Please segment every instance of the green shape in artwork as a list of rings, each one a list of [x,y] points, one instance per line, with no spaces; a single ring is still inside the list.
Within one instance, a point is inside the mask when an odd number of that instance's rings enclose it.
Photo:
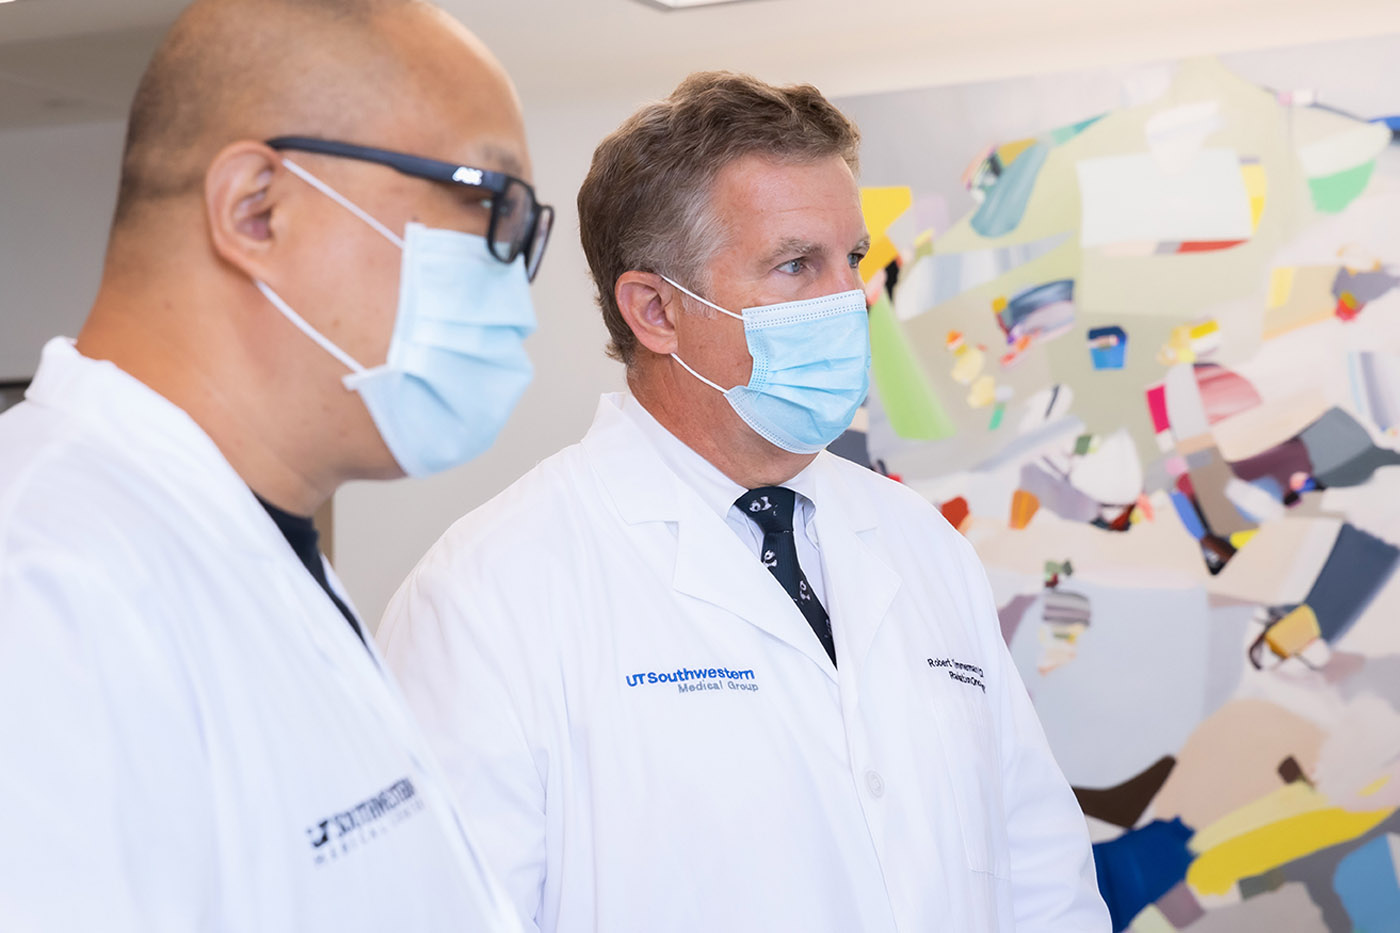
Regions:
[[[1344,209],[1365,190],[1375,167],[1375,160],[1330,175],[1307,179],[1314,206],[1319,212],[1336,213]]]
[[[882,294],[869,312],[873,378],[883,406],[893,429],[900,438],[929,441],[942,439],[955,434],[955,427],[937,397],[927,377],[907,343],[888,297]]]
[[[1076,137],[1103,118],[1107,114],[1101,114],[1079,122],[1055,129],[1050,132],[1051,141],[1056,145],[1060,145]]]

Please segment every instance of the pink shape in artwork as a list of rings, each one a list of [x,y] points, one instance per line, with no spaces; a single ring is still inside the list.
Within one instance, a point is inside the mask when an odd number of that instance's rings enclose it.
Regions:
[[[1170,422],[1167,412],[1164,384],[1158,384],[1147,389],[1146,396],[1149,409],[1153,422],[1155,432],[1160,433],[1170,429]]]
[[[1237,373],[1216,364],[1196,364],[1194,372],[1209,425],[1214,425],[1226,419],[1258,406],[1262,400],[1252,384]]]

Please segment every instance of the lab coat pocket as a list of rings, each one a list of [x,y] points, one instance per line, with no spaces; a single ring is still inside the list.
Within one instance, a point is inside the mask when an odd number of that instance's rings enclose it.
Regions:
[[[1004,878],[1009,878],[1008,841],[1002,793],[1002,778],[995,734],[986,710],[979,704],[959,704],[938,713],[934,717],[944,745],[944,761],[958,816],[967,865],[970,870]]]

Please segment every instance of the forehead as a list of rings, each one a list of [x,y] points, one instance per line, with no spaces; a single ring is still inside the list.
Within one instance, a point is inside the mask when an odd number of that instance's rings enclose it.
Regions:
[[[405,22],[403,32],[396,37],[407,86],[413,89],[394,103],[395,121],[407,147],[409,139],[418,154],[503,172],[530,180],[531,170],[522,116],[516,92],[502,67],[479,41],[452,18],[430,8]]]
[[[717,175],[712,194],[712,208],[735,244],[746,241],[803,238],[815,240],[836,239],[844,251],[865,233],[857,182],[843,159],[834,155],[812,162],[778,161],[759,156],[746,156],[724,167]]]

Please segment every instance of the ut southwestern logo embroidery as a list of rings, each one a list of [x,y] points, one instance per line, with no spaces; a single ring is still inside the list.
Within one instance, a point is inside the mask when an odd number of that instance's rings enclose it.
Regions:
[[[979,688],[985,693],[986,687],[984,682],[985,676],[983,669],[977,666],[954,660],[950,658],[928,658],[927,663],[930,668],[945,669],[952,680]]]
[[[424,804],[410,778],[405,777],[351,808],[328,816],[305,830],[314,855],[314,864],[318,867],[346,855],[386,833],[395,826],[424,809]]]
[[[628,675],[626,681],[629,687],[668,683],[675,683],[680,693],[690,693],[724,689],[751,692],[755,692],[759,689],[753,669],[740,671],[723,668],[708,668],[694,669],[682,668],[670,673],[647,672]]]

